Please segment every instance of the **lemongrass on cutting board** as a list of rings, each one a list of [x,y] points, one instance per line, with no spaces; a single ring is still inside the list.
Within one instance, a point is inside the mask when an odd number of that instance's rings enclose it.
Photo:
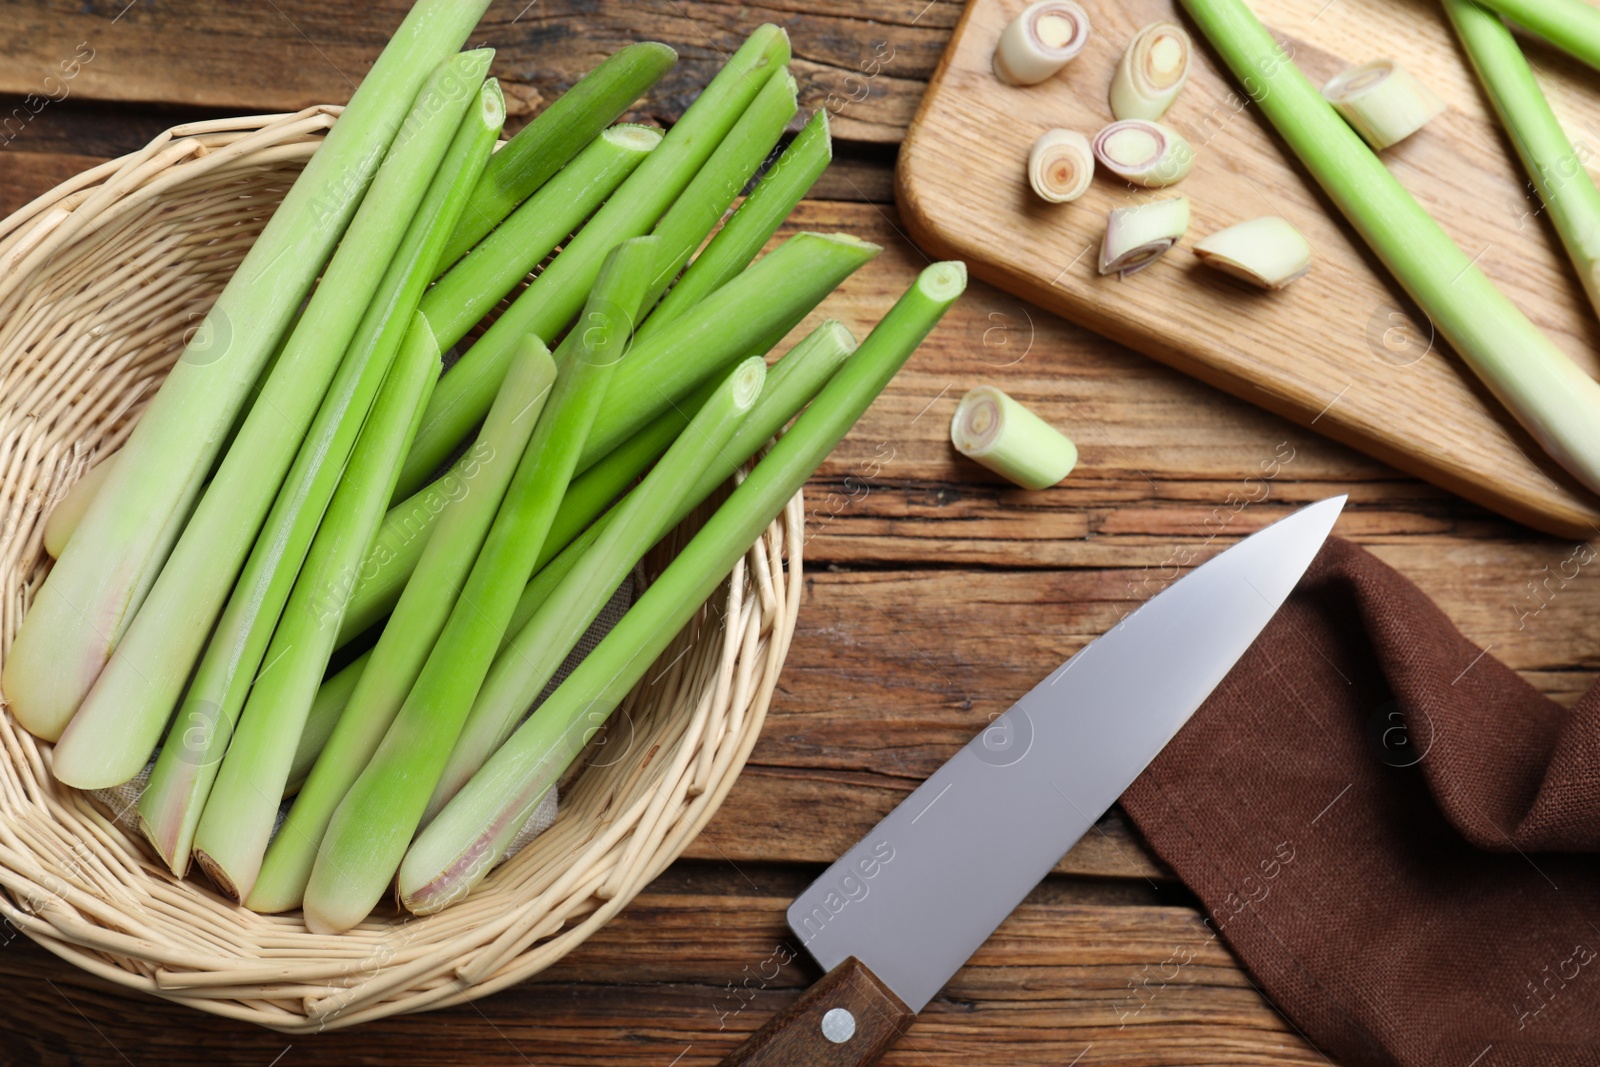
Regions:
[[[48,741],[57,739],[91,687],[163,565],[247,395],[363,199],[376,167],[429,74],[460,47],[487,7],[487,0],[418,0],[394,34],[336,122],[251,247],[134,428],[119,463],[86,512],[81,535],[74,537],[36,595],[6,656],[0,680],[10,710],[22,726]],[[359,316],[363,302],[353,309],[332,309],[339,318]]]
[[[1001,81],[1018,86],[1034,85],[1052,77],[1083,50],[1091,33],[1091,25],[1085,10],[1073,0],[1044,0],[1028,7],[1005,28],[997,44],[992,63],[994,73]]]
[[[1472,64],[1557,231],[1591,304],[1600,313],[1600,192],[1540,88],[1531,67],[1512,34],[1498,16],[1469,0],[1445,0],[1444,6]]]
[[[1241,0],[1183,0],[1184,6],[1287,144],[1449,344],[1556,462],[1591,490],[1600,491],[1600,385],[1577,365],[1506,298],[1399,183],[1381,161],[1328,104]]]
[[[1236,224],[1206,236],[1194,244],[1196,258],[1204,264],[1262,288],[1281,289],[1306,274],[1311,267],[1311,248],[1304,236],[1286,220],[1277,216],[1263,216]]]
[[[1374,150],[1381,151],[1410,136],[1446,110],[1444,102],[1406,69],[1390,59],[1384,58],[1347,68],[1325,83],[1322,94]]]
[[[1077,464],[1077,448],[1069,438],[1006,393],[994,386],[978,386],[968,391],[960,401],[951,423],[951,442],[958,452],[1026,490],[1042,490],[1062,482]]]
[[[1162,21],[1146,25],[1137,33],[1120,60],[1109,90],[1110,109],[1115,119],[1142,119],[1152,121],[1160,119],[1172,105],[1186,83],[1192,58],[1192,42],[1186,31],[1175,22]]]
[[[1110,210],[1099,259],[1099,273],[1105,275],[1115,273],[1123,278],[1148,267],[1173,247],[1186,234],[1190,219],[1190,203],[1186,196],[1179,195]]]
[[[1600,71],[1600,10],[1584,0],[1482,0],[1484,6]]]
[[[1095,158],[1109,171],[1133,185],[1149,188],[1161,188],[1174,184],[1187,175],[1194,161],[1194,152],[1188,141],[1174,130],[1160,123],[1141,119],[1127,119],[1114,122],[1099,130],[1092,143]]]
[[[1095,158],[1089,139],[1078,131],[1057,128],[1048,130],[1037,139],[1031,149],[1028,162],[1029,185],[1040,198],[1052,203],[1070,202],[1079,198],[1088,190],[1094,173]]]

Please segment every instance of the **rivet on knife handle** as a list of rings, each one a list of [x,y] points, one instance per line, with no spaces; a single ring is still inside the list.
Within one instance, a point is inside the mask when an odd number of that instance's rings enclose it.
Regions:
[[[768,1022],[722,1062],[721,1067],[864,1067],[877,1061],[886,1049],[908,1029],[915,1015],[875,974],[853,957],[839,964],[789,1008]]]

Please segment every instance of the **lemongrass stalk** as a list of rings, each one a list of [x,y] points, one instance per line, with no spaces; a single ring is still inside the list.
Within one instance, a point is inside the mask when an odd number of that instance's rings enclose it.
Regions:
[[[318,688],[299,739],[291,766],[285,796],[298,794],[333,733],[371,655],[368,650],[327,679]]]
[[[624,241],[608,256],[579,322],[559,350],[557,382],[466,582],[415,683],[370,761],[336,808],[315,857],[302,904],[306,923],[316,933],[347,930],[367,916],[390,884],[491,662],[522,590],[529,578],[555,511],[571,477],[581,446],[619,361],[624,365],[631,326],[654,271],[660,243],[653,236]]]
[[[52,558],[59,559],[94,497],[111,473],[118,453],[113,451],[87,470],[53,506],[46,520],[43,535],[43,544],[46,551]]]
[[[465,896],[493,868],[549,788],[682,628],[885,386],[965,287],[966,270],[958,261],[931,265],[787,432],[609,634],[431,822],[408,851],[399,873],[400,902],[415,913],[431,913]]]
[[[1557,231],[1592,305],[1600,312],[1600,193],[1538,84],[1516,40],[1500,18],[1470,0],[1445,0],[1444,6],[1472,64]]]
[[[1082,7],[1072,0],[1045,0],[1025,8],[1003,31],[992,60],[993,71],[1000,80],[1008,84],[1022,86],[1037,84],[1053,76],[1082,51],[1088,40],[1091,30],[1089,19]]]
[[[1442,100],[1404,68],[1389,59],[1380,59],[1345,69],[1325,84],[1322,94],[1375,151],[1380,151],[1410,136],[1446,109]]]
[[[1496,12],[1594,68],[1600,71],[1600,10],[1583,0],[1483,0],[1484,6]]]
[[[466,255],[433,284],[419,305],[442,344],[447,348],[457,343],[509,292],[609,198],[663,138],[659,130],[635,125],[623,125],[606,130]]]
[[[1241,0],[1182,0],[1200,28],[1258,102],[1264,114],[1366,242],[1463,360],[1561,466],[1592,490],[1600,491],[1600,385],[1562,352],[1502,294],[1399,183],[1378,158],[1323,99]]]
[[[1192,54],[1192,43],[1186,31],[1175,22],[1161,21],[1141,27],[1121,58],[1109,90],[1109,101],[1112,114],[1118,120],[1135,118],[1153,121],[1160,119],[1172,105],[1187,80]]]
[[[41,738],[56,740],[91,687],[158,574],[248,392],[350,222],[374,172],[429,72],[459,47],[486,8],[488,0],[419,0],[395,33],[342,114],[236,270],[130,436],[122,462],[89,507],[82,526],[93,534],[73,539],[39,591],[5,659],[0,685],[18,722]],[[353,312],[329,308],[336,320],[361,313],[353,285],[343,302],[358,304]]]
[[[514,345],[521,336],[530,332],[549,343],[579,311],[609,250],[622,240],[647,233],[677,199],[773,74],[784,68],[790,53],[787,35],[771,24],[757,28],[647,158],[493,325],[442,378],[401,477],[398,492],[407,495],[422,486],[482,419],[495,395]]]
[[[1058,128],[1047,131],[1038,138],[1031,149],[1027,168],[1030,186],[1040,198],[1052,203],[1070,202],[1079,198],[1088,190],[1093,176],[1095,159],[1089,139],[1080,132]]]
[[[959,404],[951,424],[951,443],[962,454],[1024,489],[1041,490],[1055,485],[1065,479],[1077,463],[1077,449],[1073,442],[1033,412],[999,389],[991,386],[980,386],[966,392]]]
[[[298,740],[332,653],[339,620],[350,589],[348,574],[358,566],[383,515],[400,462],[420,419],[422,406],[443,368],[437,345],[425,331],[413,334],[395,359],[368,416],[274,632],[261,671],[250,692],[195,831],[194,858],[222,894],[237,903],[249,897],[275,824],[280,800],[287,785]]]
[[[1186,233],[1190,217],[1189,199],[1182,195],[1146,202],[1128,207],[1112,209],[1109,214],[1099,259],[1099,273],[1103,275],[1115,273],[1124,278],[1151,265],[1173,247]]]
[[[639,329],[635,344],[642,342],[734,277],[754,260],[832,160],[832,149],[827,110],[819,109],[725,224],[692,262]]]
[[[614,382],[579,462],[579,472],[585,471],[693,390],[746,355],[763,354],[796,325],[844,279],[879,253],[880,247],[843,234],[824,235],[801,232],[650,337],[635,344]],[[451,500],[469,492],[475,451],[471,448],[450,472],[393,508],[378,536],[375,565],[364,570],[347,611],[346,640],[375,622],[392,607],[415,564],[428,530]]]
[[[1283,218],[1275,216],[1265,216],[1243,222],[1214,233],[1195,243],[1194,252],[1200,262],[1262,288],[1281,289],[1308,272],[1311,264],[1311,248],[1302,234]]]
[[[557,376],[554,361],[541,341],[529,336],[511,366],[479,439],[482,477],[475,479],[471,493],[449,508],[429,537],[416,569],[350,694],[340,718],[295,801],[280,832],[273,839],[245,901],[252,910],[274,913],[299,906],[315,855],[334,810],[371,757],[418,676],[456,601],[456,596],[479,553]]]
[[[838,322],[829,319],[777,364],[745,417],[728,426],[725,438],[713,428],[730,415],[717,409],[742,387],[737,377],[722,383],[699,408],[694,420],[645,480],[585,534],[538,572],[525,591],[507,631],[516,635],[502,648],[447,763],[424,818],[430,820],[510,734],[628,572],[646,552],[714,492],[810,401],[856,348],[854,337]],[[581,560],[584,578],[566,579]]]
[[[640,42],[625,47],[606,59],[544,109],[495,154],[464,207],[463,214],[441,255],[441,267],[454,263],[598,137],[676,64],[677,52],[659,42]]]
[[[142,768],[205,648],[203,672],[219,689],[190,695],[204,717],[225,710],[220,692],[248,682],[283,603],[355,439],[434,265],[443,237],[418,207],[436,211],[465,199],[454,178],[470,163],[474,179],[505,114],[497,86],[479,88],[491,54],[481,51],[449,60],[431,77],[296,331],[135,620],[56,748],[54,771],[63,782],[83,788],[105,788],[129,779]],[[319,309],[347,301],[354,306],[337,319]],[[211,731],[210,742],[226,746],[225,731]],[[440,173],[447,154],[452,172]],[[397,228],[395,215],[412,223]]]
[[[1187,175],[1194,161],[1194,152],[1186,140],[1174,130],[1160,123],[1139,119],[1126,119],[1111,123],[1098,132],[1092,143],[1095,156],[1108,170],[1132,184],[1149,188],[1160,188],[1172,185]]]

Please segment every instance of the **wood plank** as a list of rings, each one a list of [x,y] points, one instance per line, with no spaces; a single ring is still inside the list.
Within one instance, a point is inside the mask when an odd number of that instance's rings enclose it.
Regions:
[[[1044,205],[1025,187],[1024,162],[1033,139],[1052,125],[1094,131],[1110,120],[1104,93],[1124,43],[1146,22],[1181,17],[1173,0],[1139,0],[1094,10],[1095,37],[1061,76],[1031,88],[1005,87],[989,69],[995,41],[1024,0],[979,0],[969,6],[901,155],[899,204],[913,235],[940,254],[965,258],[987,279],[1124,343],[1534,526],[1571,535],[1600,528],[1600,502],[1557,468],[1423,323],[1411,347],[1391,352],[1385,340],[1410,327],[1414,310],[1375,261],[1202,46],[1187,88],[1164,120],[1187,134],[1199,154],[1194,170],[1177,189],[1193,202],[1192,235],[1199,236],[1258,214],[1282,214],[1304,232],[1316,252],[1312,274],[1280,293],[1262,294],[1200,267],[1185,245],[1126,281],[1098,276],[1096,258],[1108,207],[1135,202],[1128,187],[1102,174],[1085,197],[1071,205]],[[1308,76],[1318,84],[1347,63],[1368,59],[1373,39],[1404,41],[1399,58],[1448,102],[1450,111],[1384,156],[1393,172],[1497,284],[1591,374],[1597,370],[1595,320],[1550,229],[1529,215],[1523,175],[1500,135],[1435,3],[1349,0],[1323,21],[1320,2],[1269,0],[1254,6],[1289,43]],[[1540,53],[1542,83],[1574,129],[1589,129],[1600,116],[1588,70]]]

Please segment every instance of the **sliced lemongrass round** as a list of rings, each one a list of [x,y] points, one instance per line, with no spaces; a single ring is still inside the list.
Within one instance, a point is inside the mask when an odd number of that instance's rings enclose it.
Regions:
[[[1080,197],[1087,191],[1093,176],[1094,157],[1089,140],[1084,134],[1071,130],[1057,128],[1046,131],[1035,143],[1029,156],[1028,173],[1030,185],[1040,198],[1053,203],[1069,202]]]
[[[951,443],[962,454],[1025,489],[1039,490],[1058,484],[1071,472],[1077,461],[1077,448],[1071,440],[1000,389],[990,386],[979,386],[969,391],[961,400],[951,424]]]
[[[1187,80],[1192,52],[1192,42],[1186,31],[1176,23],[1164,21],[1150,24],[1140,30],[1124,53],[1111,83],[1109,98],[1112,114],[1117,120],[1134,119],[1157,120],[1168,110]]]
[[[1194,159],[1193,149],[1181,135],[1163,124],[1143,119],[1126,119],[1111,123],[1097,134],[1092,145],[1095,156],[1107,169],[1130,183],[1149,188],[1161,188],[1175,183],[1188,174]]]
[[[1446,106],[1429,88],[1392,60],[1379,59],[1344,70],[1325,85],[1322,94],[1374,150],[1382,150],[1409,136],[1445,110]]]
[[[1013,85],[1033,85],[1050,78],[1081,52],[1089,37],[1091,28],[1087,14],[1075,0],[1045,0],[1029,6],[1003,31],[993,58],[993,71],[1000,80]]]
[[[1311,262],[1311,248],[1303,235],[1287,221],[1278,216],[1264,216],[1237,224],[1207,236],[1195,244],[1194,252],[1201,262],[1230,275],[1267,289],[1281,289],[1308,272]]]
[[[1187,231],[1190,214],[1190,205],[1187,196],[1178,196],[1150,201],[1131,207],[1112,209],[1109,213],[1099,261],[1099,272],[1103,275],[1116,273],[1124,277],[1148,266],[1167,252]]]

